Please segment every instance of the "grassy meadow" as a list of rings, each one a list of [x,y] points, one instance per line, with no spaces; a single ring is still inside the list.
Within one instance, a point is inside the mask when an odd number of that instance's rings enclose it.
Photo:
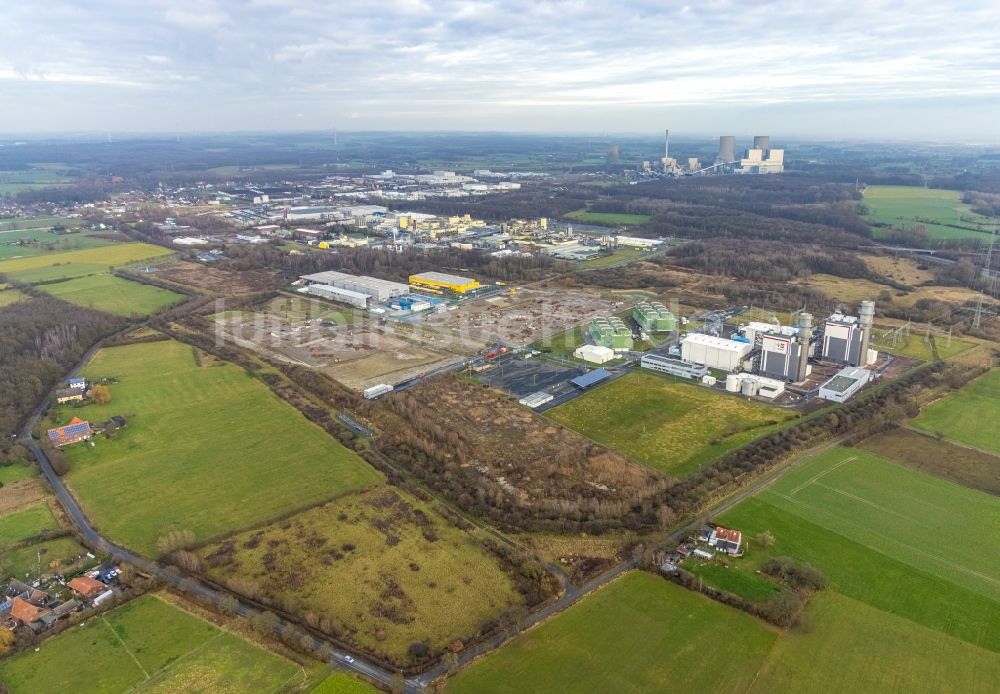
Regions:
[[[451,526],[429,506],[393,488],[378,487],[367,492],[345,496],[272,525],[248,531],[199,550],[213,579],[225,581],[235,577],[258,586],[262,594],[279,598],[286,609],[301,616],[310,612],[348,627],[354,641],[366,649],[383,652],[401,664],[408,661],[407,650],[411,643],[424,642],[441,649],[453,640],[474,635],[481,625],[522,602],[510,579],[474,536]]]
[[[941,434],[950,439],[1000,454],[1000,436],[996,433],[1000,427],[1000,369],[994,369],[960,389],[929,405],[910,423],[914,427],[933,434]]]
[[[112,275],[102,273],[39,286],[40,290],[74,304],[84,307],[124,316],[145,316],[182,302],[186,297],[174,292],[158,287],[131,281]]]
[[[982,536],[1000,528],[1000,510],[994,497],[855,450],[838,448],[814,458],[753,498],[746,500],[717,519],[722,524],[740,529],[751,542],[746,556],[733,564],[730,570],[753,573],[771,556],[788,556],[816,566],[827,576],[832,590],[886,612],[995,652],[1000,652],[1000,633],[992,626],[1000,621],[1000,581],[996,553],[983,552]],[[774,546],[765,547],[753,539],[766,531],[774,535]]]
[[[16,289],[10,288],[0,289],[0,307],[6,306],[21,301],[26,300],[28,297],[24,294]]]
[[[113,398],[109,404],[59,409],[56,414],[61,422],[74,415],[99,422],[119,413],[127,418],[128,426],[113,439],[95,438],[93,446],[77,445],[65,449],[72,468],[66,479],[98,527],[113,539],[148,555],[154,552],[157,537],[170,530],[190,530],[203,541],[381,481],[381,475],[240,368],[205,358],[200,366],[193,348],[174,340],[101,349],[82,371],[90,378],[112,377],[120,382],[109,387]]]
[[[39,256],[110,245],[115,242],[84,233],[77,233],[65,235],[57,235],[45,229],[33,229],[21,231],[0,231],[0,261],[10,259]],[[127,238],[122,236],[123,242]]]
[[[546,416],[595,440],[619,451],[652,468],[677,476],[687,475],[727,452],[741,446],[790,416],[786,411],[766,405],[720,394],[694,384],[636,371],[610,382],[547,412]]]
[[[843,692],[988,692],[1000,678],[1000,656],[967,643],[831,591],[825,591],[814,596],[806,610],[802,627],[780,636],[748,693],[807,691],[816,694]]]
[[[303,677],[302,669],[292,662],[263,650],[153,595],[146,595],[42,643],[37,651],[27,650],[0,663],[0,677],[12,694],[47,694],[51,692],[86,691],[94,694],[131,692],[155,692],[274,691]]]
[[[107,272],[109,268],[132,264],[140,261],[161,258],[171,254],[170,249],[143,243],[121,243],[112,245],[16,259],[0,260],[0,275],[5,275],[14,280],[25,283],[34,283],[53,280],[66,279]]]
[[[460,671],[446,686],[447,694],[520,692],[609,692],[624,693],[680,691],[705,692],[745,692],[778,635],[755,619],[647,573],[630,572],[553,619],[519,637],[500,650]],[[722,644],[739,644],[738,648],[727,649],[724,668],[714,654]]]
[[[932,239],[944,240],[955,239],[979,239],[989,242],[990,220],[971,211],[971,207],[963,202],[961,191],[902,186],[869,186],[864,192],[864,203],[869,211],[869,217],[872,221],[902,228],[910,228],[919,224],[925,226]]]

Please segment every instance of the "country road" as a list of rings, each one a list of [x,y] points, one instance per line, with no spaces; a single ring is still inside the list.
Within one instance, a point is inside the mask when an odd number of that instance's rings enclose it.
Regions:
[[[75,498],[55,471],[41,447],[31,434],[49,404],[46,400],[35,410],[25,426],[19,441],[30,450],[48,484],[87,544],[121,562],[126,562],[183,592],[190,592],[215,605],[224,595],[232,595],[193,578],[185,577],[161,564],[139,555],[108,540],[95,529]],[[557,570],[564,592],[559,599],[528,615],[514,627],[466,649],[458,655],[458,667],[463,666],[499,647],[509,639],[536,626],[575,604],[585,596],[634,568],[639,561],[631,557],[581,586],[576,586]],[[695,520],[672,532],[667,539],[671,541],[680,541],[702,526],[708,519],[725,511],[774,482],[779,477],[820,452],[839,445],[840,438],[804,452],[757,479],[752,484],[721,501]],[[360,654],[349,653],[312,636],[314,647],[327,645],[331,648],[330,664],[362,675],[387,687],[391,684],[395,672],[369,661]],[[449,669],[441,663],[405,681],[406,694],[416,694],[436,679],[447,674]],[[252,616],[260,612],[256,607],[241,601],[237,608],[237,615]],[[70,373],[76,373],[102,345],[103,341],[93,346]],[[476,522],[481,529],[488,529],[493,534],[501,534]],[[280,625],[274,629],[279,635],[284,628]]]

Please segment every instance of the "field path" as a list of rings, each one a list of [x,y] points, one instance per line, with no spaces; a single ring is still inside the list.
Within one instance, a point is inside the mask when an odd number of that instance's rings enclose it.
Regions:
[[[820,479],[824,476],[838,469],[847,463],[858,459],[856,456],[851,456],[837,464],[819,473],[805,482],[791,490],[789,494],[794,495]]]
[[[114,628],[107,620],[102,613],[101,619],[117,640],[139,668],[142,672],[148,681],[151,677],[150,675],[146,670],[134,654],[128,647]]]

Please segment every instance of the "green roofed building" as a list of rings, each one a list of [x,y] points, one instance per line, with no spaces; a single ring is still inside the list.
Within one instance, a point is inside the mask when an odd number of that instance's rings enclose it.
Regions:
[[[618,351],[631,350],[633,346],[632,332],[619,317],[613,316],[596,318],[590,322],[588,330],[594,344]]]
[[[638,325],[647,333],[661,333],[674,331],[676,327],[676,318],[662,303],[642,301],[633,308],[633,317]]]

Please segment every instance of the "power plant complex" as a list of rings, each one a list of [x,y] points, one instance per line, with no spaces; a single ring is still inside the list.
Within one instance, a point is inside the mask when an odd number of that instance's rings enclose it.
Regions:
[[[771,148],[770,137],[765,135],[754,136],[751,146],[743,150],[742,158],[737,156],[736,137],[731,135],[720,136],[718,151],[712,163],[706,166],[696,157],[688,157],[683,167],[676,158],[670,156],[669,130],[665,130],[664,155],[657,166],[647,160],[642,163],[642,172],[654,175],[682,176],[720,174],[765,174],[782,173],[784,169],[784,149]],[[620,150],[618,145],[611,145],[609,149],[608,162],[612,164],[612,147],[614,153],[613,164],[620,164]]]
[[[812,373],[811,360],[840,370],[819,386],[817,394],[826,399],[842,402],[868,382],[873,373],[866,368],[876,362],[879,354],[870,347],[875,308],[874,301],[862,301],[857,317],[835,312],[814,326],[814,317],[808,313],[799,313],[797,325],[784,326],[779,323],[750,322],[739,326],[728,338],[700,333],[690,333],[681,340],[681,362],[727,372],[726,389],[732,392],[773,397],[782,392],[786,383],[804,383]],[[751,380],[756,386],[745,386]]]

